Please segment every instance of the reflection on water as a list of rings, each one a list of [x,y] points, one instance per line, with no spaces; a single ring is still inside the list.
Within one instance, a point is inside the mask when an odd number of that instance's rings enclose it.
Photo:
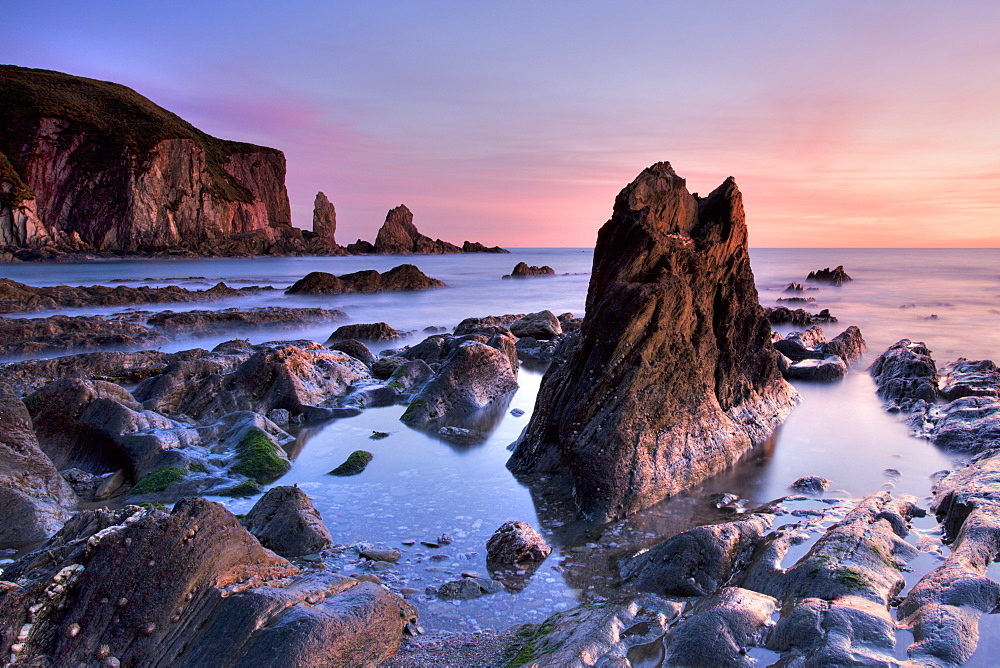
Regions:
[[[296,462],[279,484],[297,484],[313,497],[338,543],[382,542],[404,552],[398,565],[378,574],[391,586],[418,589],[456,579],[465,571],[490,573],[485,560],[485,541],[505,520],[524,520],[539,528],[553,546],[554,552],[536,571],[517,574],[505,591],[470,601],[442,601],[421,594],[414,597],[428,628],[502,628],[514,623],[540,621],[556,610],[616,595],[616,559],[698,524],[732,519],[732,509],[715,507],[720,493],[737,495],[746,509],[788,494],[790,484],[799,477],[815,474],[832,480],[828,497],[846,499],[885,489],[913,495],[927,506],[931,473],[954,466],[951,458],[924,441],[910,437],[901,422],[883,412],[864,367],[887,346],[904,337],[927,342],[940,365],[959,357],[1000,359],[1000,250],[800,250],[755,249],[750,253],[763,305],[773,305],[789,281],[802,281],[810,270],[843,264],[855,280],[838,288],[823,286],[806,294],[816,299],[815,309],[829,308],[841,321],[824,328],[830,337],[852,323],[860,327],[872,351],[844,381],[833,385],[797,384],[803,400],[772,440],[749,453],[737,466],[630,519],[604,526],[578,521],[566,490],[528,490],[506,471],[507,449],[527,424],[543,369],[524,364],[519,373],[519,389],[474,427],[489,433],[471,447],[461,447],[398,422],[403,406],[371,408],[356,416],[301,430],[290,452]],[[344,310],[352,322],[380,322],[413,332],[405,344],[419,341],[425,326],[453,326],[465,317],[549,309],[582,315],[592,254],[590,250],[518,250],[505,256],[452,256],[142,260],[74,265],[8,265],[6,276],[34,285],[107,283],[110,277],[131,285],[179,283],[201,289],[222,280],[234,285],[267,284],[282,288],[315,269],[339,274],[372,268],[383,271],[406,261],[453,287],[431,292],[330,297],[289,297],[276,290],[246,300],[147,307],[174,310],[239,306],[319,306]],[[372,452],[374,458],[362,475],[339,479],[325,474],[358,448]],[[333,327],[321,325],[290,330],[254,332],[251,341],[300,338],[325,341]],[[555,267],[558,277],[522,281],[500,281],[518,261]],[[970,665],[988,665],[989,648],[1000,635],[996,616],[983,616],[980,648]],[[943,553],[926,552],[916,559],[908,583],[939,563]],[[213,345],[232,336],[228,333],[172,343],[170,349]],[[910,540],[937,543],[934,521],[921,520]],[[449,532],[455,541],[436,550],[419,545]],[[349,549],[338,565],[346,570],[363,568]],[[246,512],[253,500],[226,500],[234,512]],[[787,560],[810,547],[805,543],[794,546]],[[370,440],[373,431],[389,432],[387,439]],[[107,308],[73,311],[110,313],[121,309]]]

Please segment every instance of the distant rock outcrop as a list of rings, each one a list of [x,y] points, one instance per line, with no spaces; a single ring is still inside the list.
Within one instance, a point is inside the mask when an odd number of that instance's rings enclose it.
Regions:
[[[313,232],[320,237],[331,242],[335,243],[336,221],[336,213],[335,208],[323,192],[318,192],[315,198],[313,216]]]
[[[374,270],[366,270],[338,276],[324,272],[311,272],[287,289],[286,294],[335,295],[353,293],[372,293],[392,291],[411,291],[447,287],[443,281],[426,276],[415,265],[405,264],[393,268],[381,274]]]
[[[555,276],[555,270],[546,265],[540,266],[530,266],[523,262],[519,262],[515,266],[511,274],[503,276],[504,279],[519,278],[550,276]]]
[[[759,303],[747,252],[747,234],[741,195],[731,177],[705,199],[691,194],[668,163],[658,163],[647,169],[618,195],[612,218],[599,232],[583,324],[578,341],[562,360],[558,355],[543,379],[533,417],[507,465],[517,474],[568,474],[574,482],[576,503],[583,514],[601,519],[624,516],[689,487],[731,465],[754,444],[763,441],[797,401],[795,391],[783,380],[776,364],[769,324]]]
[[[839,286],[846,282],[854,280],[846,273],[842,265],[832,270],[828,267],[824,269],[814,271],[809,273],[806,280],[809,281],[827,283],[832,285]]]
[[[374,244],[359,240],[347,247],[348,252],[356,254],[448,254],[476,252],[497,253],[509,252],[499,247],[489,248],[478,242],[466,242],[460,247],[439,239],[435,240],[419,232],[413,222],[413,213],[403,204],[388,211],[384,224],[379,230]]]

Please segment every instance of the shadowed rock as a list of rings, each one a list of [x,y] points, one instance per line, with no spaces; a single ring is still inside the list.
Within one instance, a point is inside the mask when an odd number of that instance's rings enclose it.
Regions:
[[[341,326],[331,334],[327,343],[334,343],[351,339],[376,342],[389,342],[397,340],[403,337],[403,333],[393,328],[383,321],[378,323],[360,323]]]
[[[510,274],[503,276],[504,279],[555,276],[556,271],[547,265],[541,266],[530,266],[523,262],[518,262]]]
[[[487,561],[502,564],[514,564],[527,561],[540,561],[546,558],[551,552],[551,548],[540,534],[530,525],[521,521],[508,521],[499,527],[487,542]]]
[[[319,512],[305,493],[297,487],[279,486],[271,489],[251,508],[243,522],[246,529],[258,539],[262,545],[285,557],[295,557],[317,553],[331,545],[332,540]]]
[[[543,379],[532,419],[507,465],[517,474],[569,474],[574,481],[576,502],[584,514],[604,519],[626,515],[697,483],[731,465],[757,442],[762,442],[790,411],[797,394],[782,378],[776,364],[769,325],[760,307],[750,267],[741,195],[731,177],[705,199],[692,196],[667,162],[650,167],[618,195],[613,216],[599,233],[580,341],[563,362],[556,359]]]
[[[426,276],[416,266],[404,263],[381,274],[374,270],[366,270],[338,276],[325,272],[311,272],[287,289],[285,294],[339,295],[343,294],[362,293],[366,294],[393,291],[411,291],[447,287],[442,281]]]
[[[318,192],[314,203],[312,231],[324,240],[335,243],[336,221],[336,212],[334,206],[323,192]]]
[[[828,267],[824,269],[813,271],[809,273],[806,279],[808,281],[827,283],[832,285],[839,286],[846,282],[854,280],[846,273],[842,265],[832,270]]]

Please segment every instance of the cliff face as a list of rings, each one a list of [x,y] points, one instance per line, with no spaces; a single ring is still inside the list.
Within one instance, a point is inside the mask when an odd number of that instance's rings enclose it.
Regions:
[[[279,150],[214,139],[124,86],[41,70],[0,66],[0,198],[0,245],[16,248],[91,249],[112,252],[153,251],[172,247],[213,254],[218,242],[250,234],[256,247],[285,243],[290,229],[290,210],[285,184],[285,160]]]
[[[704,199],[693,196],[667,162],[647,169],[618,195],[612,218],[599,232],[583,325],[577,342],[544,376],[531,421],[507,465],[518,474],[566,474],[573,479],[576,501],[583,515],[606,519],[626,515],[689,487],[733,464],[751,447],[765,439],[795,403],[795,392],[780,376],[770,338],[770,327],[759,304],[750,266],[741,194],[731,178]]]

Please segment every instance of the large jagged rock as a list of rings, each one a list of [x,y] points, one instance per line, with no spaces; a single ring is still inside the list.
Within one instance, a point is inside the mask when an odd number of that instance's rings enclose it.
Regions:
[[[406,206],[402,204],[388,212],[385,222],[379,230],[374,245],[375,253],[382,254],[437,253],[442,254],[463,252],[459,247],[439,239],[433,240],[419,232],[412,221],[414,215]]]
[[[38,552],[28,554],[4,570],[5,583],[0,594],[0,651],[26,665],[374,665],[393,655],[399,647],[404,626],[415,619],[415,609],[399,597],[374,584],[323,571],[306,573],[260,545],[222,505],[196,498],[184,498],[170,512],[127,506],[117,511],[86,510],[74,518]]]
[[[32,542],[44,540],[56,532],[69,517],[69,510],[76,509],[77,499],[71,488],[59,474],[51,461],[38,446],[29,414],[23,403],[18,399],[9,385],[0,382],[0,548],[21,547]]]
[[[332,544],[332,540],[319,512],[305,493],[296,486],[279,486],[271,489],[252,507],[243,522],[244,526],[266,547],[285,557],[297,557],[320,552]]]
[[[607,518],[626,515],[697,483],[733,464],[742,454],[769,435],[796,403],[796,393],[782,378],[776,364],[769,325],[759,304],[747,251],[747,233],[740,194],[731,177],[705,199],[691,195],[668,163],[658,163],[647,169],[618,195],[613,216],[599,233],[581,338],[564,362],[556,360],[544,377],[532,419],[507,465],[517,474],[569,474],[574,481],[576,502],[583,514]]]
[[[312,230],[316,234],[322,238],[330,242],[335,243],[336,222],[336,212],[334,206],[323,192],[318,192],[316,196],[314,204]]]
[[[372,293],[394,291],[412,291],[448,287],[443,281],[426,276],[415,265],[405,264],[393,268],[381,274],[374,270],[366,270],[338,276],[324,272],[311,272],[287,289],[286,294],[333,295],[356,293]]]

